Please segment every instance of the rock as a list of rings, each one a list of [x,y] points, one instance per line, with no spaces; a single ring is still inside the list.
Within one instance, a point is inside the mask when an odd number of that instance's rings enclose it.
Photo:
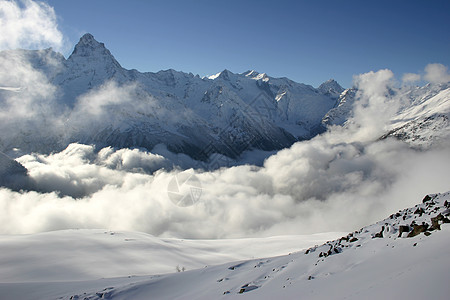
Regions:
[[[407,232],[411,231],[410,230],[410,227],[407,225],[400,225],[399,228],[399,233],[398,237],[401,237],[402,233]]]
[[[385,226],[382,226],[381,231],[377,233],[372,237],[374,238],[383,238],[383,232],[385,228]]]
[[[422,214],[426,213],[425,212],[423,208],[419,208],[413,213],[415,214],[419,214],[419,217],[423,215]]]
[[[441,229],[440,226],[441,223],[450,223],[450,220],[446,217],[444,217],[441,213],[435,217],[431,218],[432,225],[432,229],[430,230],[439,230]]]
[[[423,198],[422,203],[424,203],[431,200],[432,198],[428,195],[427,195]]]
[[[241,294],[245,292],[247,292],[258,288],[258,286],[246,284],[243,286],[242,286],[239,292]]]
[[[413,230],[408,234],[407,238],[413,237],[421,233],[422,232],[426,232],[429,226],[428,224],[424,223],[421,225],[415,225],[413,226]]]

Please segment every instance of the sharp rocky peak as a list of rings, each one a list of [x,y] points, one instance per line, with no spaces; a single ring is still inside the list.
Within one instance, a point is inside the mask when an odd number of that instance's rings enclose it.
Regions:
[[[93,35],[89,33],[85,33],[81,38],[74,48],[74,50],[68,59],[72,59],[80,57],[106,57],[111,58],[114,62],[118,64],[114,58],[109,50],[105,47],[104,43],[99,42],[95,39]]]
[[[344,88],[337,83],[334,79],[330,79],[325,82],[321,84],[318,88],[319,91],[330,96],[334,97],[338,97],[344,90]]]

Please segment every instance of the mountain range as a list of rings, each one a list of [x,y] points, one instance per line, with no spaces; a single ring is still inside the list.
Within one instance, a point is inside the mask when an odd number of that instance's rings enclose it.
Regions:
[[[162,143],[172,152],[186,154],[195,159],[204,160],[216,153],[235,159],[248,150],[256,149],[268,151],[283,149],[300,140],[310,139],[332,125],[344,125],[352,115],[354,102],[358,99],[358,89],[354,87],[346,90],[333,80],[326,81],[317,88],[285,78],[275,78],[253,71],[236,74],[228,70],[206,77],[176,71],[171,69],[154,73],[124,69],[107,48],[90,34],[84,34],[68,58],[50,49],[40,50],[12,50],[0,52],[0,59],[9,63],[13,69],[20,69],[25,64],[43,78],[44,87],[27,86],[27,82],[21,79],[3,82],[0,91],[0,103],[11,103],[11,99],[32,98],[35,121],[16,120],[14,134],[0,139],[0,150],[9,154],[18,149],[23,153],[35,152],[46,153],[62,150],[69,144],[74,142],[121,148],[138,147],[150,150]],[[448,128],[448,104],[449,84],[441,84],[422,87],[402,87],[392,91],[392,97],[401,97],[404,103],[396,121],[386,134],[414,142],[423,139],[421,133],[416,132],[414,138],[404,133],[407,127],[422,128],[421,124],[435,130]],[[422,133],[432,139],[436,134]],[[52,92],[33,91],[40,88]],[[427,109],[432,104],[435,110]],[[3,131],[12,131],[7,127]]]
[[[238,157],[243,151],[251,149],[272,150],[282,149],[301,139],[308,139],[322,131],[321,120],[327,112],[338,104],[339,95],[344,89],[334,80],[327,81],[316,89],[311,86],[297,83],[286,78],[272,78],[263,73],[252,71],[236,74],[226,70],[212,76],[201,78],[192,74],[168,70],[150,74],[122,68],[110,52],[90,34],[85,34],[74,48],[73,52],[67,59],[51,49],[32,51],[23,50],[3,51],[0,56],[6,59],[21,57],[18,62],[29,61],[33,69],[45,75],[50,85],[57,88],[53,96],[58,115],[65,115],[62,124],[64,133],[53,139],[47,136],[47,145],[34,146],[24,138],[0,141],[2,150],[7,152],[13,148],[45,152],[54,151],[72,142],[91,143],[102,146],[127,147],[142,147],[151,150],[156,144],[165,144],[170,151],[184,153],[196,158],[204,159],[212,153],[220,153],[232,158]],[[13,93],[21,93],[28,87],[20,86],[9,86],[1,91],[4,98]],[[33,136],[35,128],[31,128],[24,135]],[[114,95],[110,89],[118,90]]]

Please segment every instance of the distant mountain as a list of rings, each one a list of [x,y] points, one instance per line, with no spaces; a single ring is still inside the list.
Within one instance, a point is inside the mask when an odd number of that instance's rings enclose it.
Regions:
[[[395,102],[400,103],[399,111],[392,118],[386,134],[382,135],[380,139],[391,137],[404,141],[413,147],[424,149],[428,148],[435,143],[444,140],[450,136],[450,125],[449,121],[450,113],[450,83],[445,83],[441,84],[430,84],[420,87],[412,86],[407,86],[390,90],[390,96]],[[322,126],[327,127],[333,125],[345,125],[353,115],[353,106],[358,97],[358,91],[355,87],[346,90],[340,94],[337,106],[329,111],[322,120]]]
[[[335,81],[330,79],[316,88],[284,78],[273,78],[264,73],[249,71],[239,74],[226,70],[205,78],[173,70],[142,73],[135,70],[123,69],[104,44],[95,40],[91,34],[84,34],[67,60],[53,49],[37,50],[12,50],[0,52],[0,59],[14,75],[12,80],[0,83],[0,103],[13,103],[26,99],[25,106],[34,99],[32,110],[37,117],[32,120],[17,119],[2,131],[6,133],[0,139],[0,150],[8,154],[17,147],[24,153],[32,151],[47,153],[64,149],[70,143],[96,144],[99,148],[106,146],[123,147],[142,147],[150,150],[158,144],[163,144],[173,152],[187,154],[196,159],[204,160],[216,153],[235,159],[247,150],[257,149],[271,151],[287,147],[299,140],[309,139],[326,130],[329,125],[344,125],[352,115],[353,104],[358,97],[358,90],[354,88],[345,90]],[[449,85],[441,84],[415,88],[406,87],[393,90],[393,97],[403,97],[404,106],[386,136],[393,136],[414,144],[424,136],[430,136],[424,140],[435,139],[448,129],[448,102]],[[24,61],[31,65],[34,78],[44,82],[38,85],[28,80],[22,80],[14,72],[23,68]],[[417,130],[413,128],[425,127],[432,131]],[[426,112],[433,106],[433,114]]]
[[[425,149],[450,137],[450,124],[449,120],[450,114],[450,83],[433,85],[429,84],[423,87],[416,87],[402,90],[400,94],[405,103],[399,113],[393,118],[391,128],[382,138],[393,137],[406,142],[414,147]]]
[[[252,71],[236,74],[226,70],[206,78],[172,70],[161,71],[156,73],[142,73],[122,68],[110,52],[90,34],[84,34],[68,59],[50,49],[35,51],[18,50],[1,52],[3,58],[18,52],[32,64],[33,68],[45,74],[51,84],[57,87],[56,99],[61,112],[65,112],[63,133],[54,139],[46,138],[45,145],[41,141],[38,147],[28,140],[16,138],[12,141],[2,141],[2,150],[18,147],[24,150],[45,151],[59,149],[71,142],[91,143],[103,146],[109,145],[117,147],[144,147],[151,150],[156,144],[165,144],[171,151],[186,153],[193,157],[203,159],[212,153],[220,153],[233,158],[250,149],[275,150],[285,148],[300,139],[308,139],[324,129],[320,127],[321,119],[330,109],[336,106],[338,95],[343,89],[333,80],[324,83],[319,89],[284,78],[272,78],[263,73]],[[96,101],[95,97],[100,98],[101,118],[86,105]],[[114,88],[121,91],[127,90],[126,94],[112,94]],[[33,128],[24,135],[33,137]],[[85,100],[82,106],[80,97]]]

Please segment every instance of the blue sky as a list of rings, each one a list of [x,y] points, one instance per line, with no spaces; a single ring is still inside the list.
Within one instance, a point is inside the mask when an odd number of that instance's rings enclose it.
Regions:
[[[420,73],[428,63],[440,63],[450,66],[450,1],[282,1],[238,1],[234,0],[222,1],[201,0],[185,1],[153,1],[131,0],[125,1],[103,0],[90,1],[84,0],[70,1],[48,0],[47,3],[53,6],[58,17],[59,28],[65,35],[70,43],[74,45],[83,33],[89,32],[106,45],[123,67],[153,72],[170,68],[203,76],[216,73],[226,68],[234,72],[242,72],[251,69],[276,77],[285,77],[315,86],[332,77],[346,87],[351,87],[352,75],[389,67],[398,77],[407,72]]]

